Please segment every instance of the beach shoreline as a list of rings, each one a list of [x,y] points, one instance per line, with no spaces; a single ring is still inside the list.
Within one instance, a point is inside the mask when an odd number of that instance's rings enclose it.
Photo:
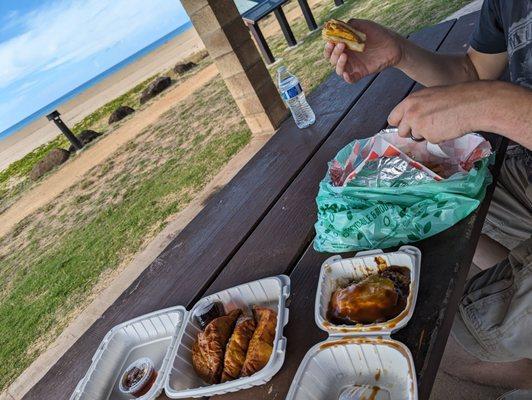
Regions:
[[[179,61],[205,48],[194,27],[190,27],[151,52],[134,61],[123,68],[106,77],[99,82],[57,107],[65,123],[71,127],[98,108],[115,99],[135,86],[158,73],[163,72],[173,67]],[[38,147],[52,140],[60,134],[59,130],[43,116],[27,125],[18,131],[0,141],[0,170],[7,168],[11,163],[20,159]]]

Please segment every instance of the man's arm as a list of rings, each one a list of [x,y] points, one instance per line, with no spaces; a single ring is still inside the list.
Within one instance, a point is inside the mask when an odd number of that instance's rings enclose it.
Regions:
[[[403,38],[400,44],[402,48],[401,52],[402,56],[396,66],[411,78],[427,87],[448,85],[479,80],[493,80],[498,79],[504,70],[507,64],[507,53],[489,54],[481,53],[470,47],[467,54],[459,55],[438,54],[426,50]]]
[[[399,68],[410,77],[426,86],[439,86],[479,80],[493,80],[499,78],[507,64],[507,52],[492,54],[482,53],[470,48],[467,54],[459,55],[450,55],[434,53],[424,49],[411,42],[394,32],[372,21],[351,19],[349,23],[356,29],[366,33],[367,38],[364,52],[358,53],[345,48],[345,44],[341,43],[337,44],[329,43],[325,46],[324,55],[335,68],[337,74],[350,83],[358,80],[365,76],[393,66]]]
[[[485,110],[486,115],[476,116],[480,121],[485,120],[484,125],[476,129],[500,134],[520,144],[528,149],[532,150],[532,112],[532,90],[517,85],[504,82],[491,82],[491,86],[484,93],[491,98],[487,102],[489,106]]]
[[[486,131],[496,133],[506,137],[532,150],[532,90],[509,83],[497,81],[478,81],[457,84],[449,86],[427,88],[413,93],[396,106],[389,116],[388,121],[391,125],[398,126],[399,136],[408,137],[410,134],[415,137],[422,137],[433,143],[437,143],[459,137],[466,133],[473,131]]]

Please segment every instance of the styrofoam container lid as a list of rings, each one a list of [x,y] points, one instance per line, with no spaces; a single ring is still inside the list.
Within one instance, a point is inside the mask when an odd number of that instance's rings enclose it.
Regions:
[[[375,388],[374,398],[387,398],[389,393],[390,399],[417,400],[417,386],[414,363],[409,349],[403,344],[389,338],[389,335],[407,324],[411,317],[414,309],[418,291],[421,259],[421,252],[414,246],[403,246],[397,252],[385,253],[381,250],[360,251],[355,257],[343,259],[340,255],[331,257],[322,264],[315,303],[315,319],[318,326],[329,334],[329,338],[310,349],[301,363],[292,383],[286,400],[308,399],[319,400],[337,399],[344,390],[355,385]],[[410,290],[405,309],[395,318],[381,323],[350,325],[336,325],[326,320],[326,314],[333,291],[350,282],[360,280],[379,271],[377,256],[383,259],[388,266],[394,265],[408,267],[411,275]]]
[[[417,385],[413,361],[410,351],[404,344],[390,339],[370,337],[353,337],[351,338],[338,338],[317,344],[308,351],[297,371],[287,396],[286,400],[302,400],[306,399],[321,400],[337,399],[342,391],[349,386],[358,385],[364,385],[379,388],[375,391],[388,391],[391,399],[412,400],[417,399]]]
[[[172,351],[172,339],[175,333],[176,327],[180,327],[186,319],[187,311],[183,306],[177,306],[153,312],[136,318],[118,325],[111,329],[106,335],[100,344],[92,359],[92,363],[86,374],[80,381],[70,398],[72,400],[103,400],[107,399],[120,400],[129,400],[133,396],[122,393],[119,389],[119,381],[128,366],[137,359],[148,357],[153,363],[158,373],[156,380],[149,391],[137,399],[144,400],[156,399],[162,391],[165,379],[165,374],[168,368]]]
[[[315,301],[315,319],[318,326],[323,330],[334,336],[350,336],[389,335],[406,325],[410,319],[414,309],[418,291],[421,259],[421,252],[415,246],[403,246],[395,252],[385,253],[381,250],[374,250],[359,252],[355,257],[342,259],[340,255],[331,257],[322,264]],[[381,323],[349,325],[336,325],[327,320],[326,315],[332,293],[339,287],[339,283],[363,279],[367,276],[379,272],[378,264],[375,260],[377,256],[385,260],[388,266],[394,265],[407,267],[410,271],[411,275],[410,289],[405,309],[395,318]]]
[[[290,280],[287,275],[274,276],[227,289],[201,299],[192,309],[187,320],[176,333],[175,342],[179,344],[174,346],[171,358],[172,362],[166,378],[164,387],[166,395],[171,398],[181,398],[198,397],[218,395],[264,384],[270,380],[281,368],[285,357],[286,339],[283,335],[283,328],[288,322],[288,310],[285,304],[290,292]],[[238,308],[251,310],[252,305],[257,305],[271,308],[277,311],[277,322],[272,354],[266,366],[251,376],[241,378],[223,383],[210,385],[204,382],[195,372],[191,364],[191,352],[192,346],[201,328],[193,316],[197,308],[214,301],[223,302],[226,313]]]

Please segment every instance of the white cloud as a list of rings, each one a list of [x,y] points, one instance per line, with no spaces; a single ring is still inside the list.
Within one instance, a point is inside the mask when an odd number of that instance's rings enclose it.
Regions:
[[[56,68],[67,63],[79,62],[125,41],[145,39],[155,31],[154,27],[167,28],[167,32],[186,21],[179,0],[113,0],[109,1],[95,0],[62,0],[33,11],[23,16],[14,16],[18,25],[23,17],[23,28],[21,33],[0,44],[0,88],[4,88],[34,74]],[[150,41],[157,40],[153,36]]]

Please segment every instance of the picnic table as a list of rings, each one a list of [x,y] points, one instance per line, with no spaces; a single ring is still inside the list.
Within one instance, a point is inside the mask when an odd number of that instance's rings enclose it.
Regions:
[[[315,199],[319,182],[326,172],[327,162],[345,145],[354,139],[368,137],[386,126],[387,115],[396,104],[419,86],[398,70],[389,69],[379,74],[370,76],[352,85],[347,84],[334,74],[309,96],[309,101],[316,114],[316,124],[300,131],[289,117],[271,139],[228,184],[207,203],[205,207],[140,276],[61,358],[24,399],[67,399],[86,372],[94,352],[107,331],[117,324],[146,313],[176,305],[185,305],[188,309],[203,296],[240,284],[272,275],[287,274],[291,277],[290,320],[284,331],[287,341],[286,359],[281,370],[265,385],[217,397],[225,399],[283,399],[303,357],[310,347],[327,337],[316,325],[313,314],[316,288],[321,263],[331,255],[314,252],[312,245],[316,208]],[[420,399],[428,399],[453,320],[493,191],[493,183],[488,189],[484,201],[475,212],[451,228],[437,235],[413,244],[422,250],[422,259],[418,300],[413,316],[408,325],[392,336],[407,345],[412,353],[416,369]],[[443,52],[464,52],[478,15],[474,14],[428,27],[409,36],[410,40],[428,49]],[[487,135],[498,153],[492,171],[496,180],[507,142],[494,135]]]

